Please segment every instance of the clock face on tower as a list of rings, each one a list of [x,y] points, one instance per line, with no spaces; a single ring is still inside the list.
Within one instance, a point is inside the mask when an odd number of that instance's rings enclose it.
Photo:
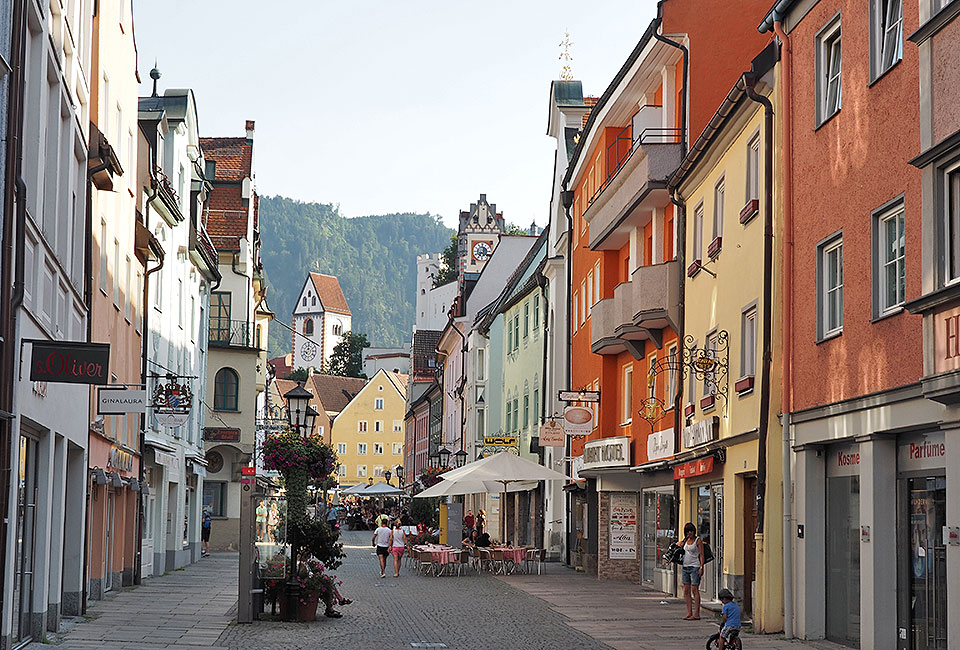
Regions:
[[[317,351],[317,347],[314,343],[310,341],[306,341],[301,348],[301,358],[306,361],[311,361],[315,358]]]
[[[493,252],[493,248],[490,242],[484,241],[477,241],[472,248],[472,255],[475,262],[483,262],[487,260]]]

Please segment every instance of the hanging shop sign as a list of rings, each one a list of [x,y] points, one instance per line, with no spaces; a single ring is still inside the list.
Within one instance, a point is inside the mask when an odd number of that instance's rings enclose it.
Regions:
[[[519,437],[514,435],[497,435],[495,436],[484,436],[483,441],[483,447],[480,453],[481,457],[487,457],[493,454],[503,452],[509,452],[519,456]]]
[[[589,435],[594,427],[594,416],[593,411],[590,407],[576,406],[569,406],[564,409],[563,422],[562,422],[564,430],[568,436],[582,436]]]
[[[205,427],[203,437],[205,441],[232,442],[240,442],[240,429],[234,428],[225,428]]]
[[[110,348],[109,344],[84,343],[60,341],[28,340],[31,345],[30,381],[38,381],[81,384],[103,385],[108,384]]]
[[[555,447],[563,447],[565,443],[565,437],[563,425],[559,422],[551,419],[545,422],[541,426],[539,436],[539,445],[542,447],[550,446]]]
[[[650,434],[647,439],[647,455],[648,461],[653,461],[666,459],[672,457],[674,453],[674,430],[671,428],[661,431],[657,431]]]
[[[674,467],[674,479],[680,479],[688,478],[711,473],[714,467],[714,460],[713,456],[703,458],[680,464]]]
[[[716,415],[706,419],[697,421],[683,429],[684,446],[689,449],[716,440],[719,427],[719,419]]]
[[[151,405],[159,423],[168,427],[176,427],[181,426],[189,419],[193,396],[190,387],[186,382],[178,383],[175,377],[168,377],[166,383],[157,383],[154,389]]]
[[[98,414],[105,415],[136,413],[146,413],[147,395],[146,390],[137,390],[102,388],[98,392]]]
[[[939,374],[960,368],[960,306],[934,314],[935,346],[934,358],[935,362],[935,373]]]
[[[562,390],[558,392],[558,400],[562,402],[583,402],[598,403],[600,400],[600,391],[580,391]]]
[[[133,468],[133,455],[126,451],[112,445],[107,462],[107,467],[111,467],[118,470],[126,472],[131,472]]]
[[[620,436],[591,441],[584,444],[583,457],[583,469],[590,469],[610,467],[621,467],[630,465],[630,439],[625,436]]]
[[[615,493],[610,493],[609,534],[609,559],[636,559],[636,546],[638,511],[636,493]]]

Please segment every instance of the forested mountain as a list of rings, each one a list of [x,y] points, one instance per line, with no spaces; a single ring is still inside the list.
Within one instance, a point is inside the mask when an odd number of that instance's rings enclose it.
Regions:
[[[409,213],[345,218],[339,212],[339,205],[302,202],[278,196],[260,196],[259,215],[262,243],[261,253],[268,284],[267,302],[280,321],[289,325],[293,307],[309,270],[337,276],[352,311],[354,331],[365,333],[373,346],[397,346],[408,342],[415,316],[416,260],[418,254],[440,252],[448,245],[452,231],[434,215]],[[291,338],[289,330],[274,322],[270,327],[270,357],[289,352]]]

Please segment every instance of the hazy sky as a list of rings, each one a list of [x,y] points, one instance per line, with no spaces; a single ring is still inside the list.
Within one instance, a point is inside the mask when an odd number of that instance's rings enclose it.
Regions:
[[[603,12],[581,1],[345,0],[135,0],[135,24],[142,95],[150,92],[149,72],[156,58],[163,76],[159,88],[192,87],[197,97],[200,131],[203,136],[242,136],[245,119],[256,119],[255,157],[258,192],[280,194],[301,200],[338,203],[346,216],[408,211],[441,214],[448,225],[483,192],[503,210],[507,221],[526,226],[533,220],[545,225],[553,162],[553,140],[545,135],[550,81],[560,76],[559,45],[569,27],[575,77],[583,81],[585,94],[600,95],[655,15],[655,0],[603,0]]]

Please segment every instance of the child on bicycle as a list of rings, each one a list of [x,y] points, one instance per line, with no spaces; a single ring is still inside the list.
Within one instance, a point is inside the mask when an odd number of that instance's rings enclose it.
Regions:
[[[718,596],[723,605],[721,612],[721,621],[722,627],[720,632],[719,645],[720,650],[724,648],[726,643],[739,634],[741,627],[741,613],[739,607],[733,600],[733,593],[729,590],[724,588],[719,591]]]

